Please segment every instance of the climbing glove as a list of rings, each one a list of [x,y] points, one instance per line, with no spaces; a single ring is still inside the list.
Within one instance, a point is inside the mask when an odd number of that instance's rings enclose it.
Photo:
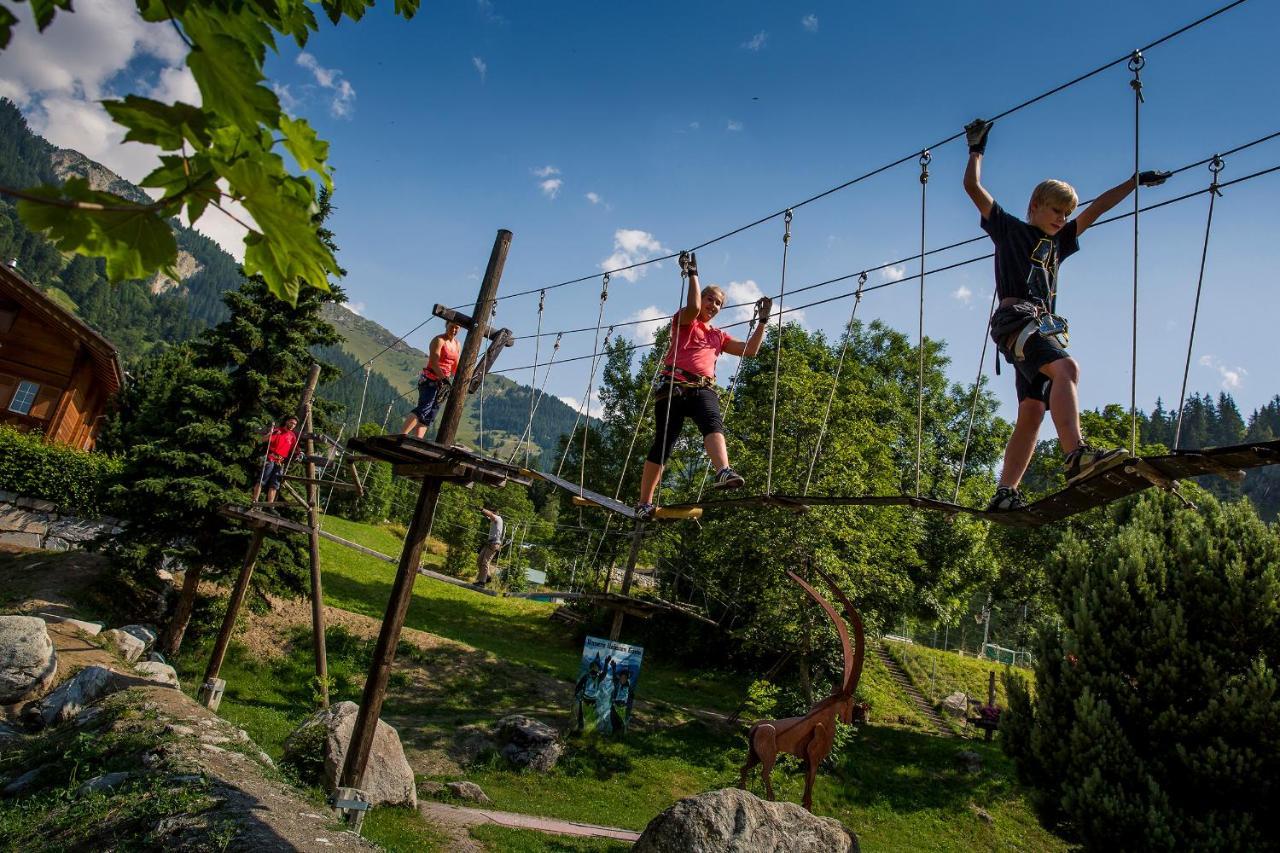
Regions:
[[[772,299],[766,296],[762,296],[756,303],[757,319],[759,323],[764,324],[768,322],[770,316],[772,305]]]
[[[680,254],[678,262],[683,276],[698,275],[696,256],[695,252],[685,251]]]
[[[1147,170],[1138,173],[1138,184],[1145,187],[1158,186],[1162,184],[1171,176],[1171,172],[1167,171],[1153,170]]]
[[[984,154],[987,141],[993,122],[978,118],[968,124],[964,128],[967,142],[971,153]]]

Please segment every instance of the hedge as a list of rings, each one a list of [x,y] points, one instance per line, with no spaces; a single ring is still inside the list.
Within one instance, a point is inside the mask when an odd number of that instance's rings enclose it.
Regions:
[[[121,461],[115,457],[87,452],[64,446],[46,443],[41,434],[20,432],[9,426],[0,426],[0,490],[14,492],[23,496],[42,499],[56,504],[62,513],[83,517],[95,517],[101,515],[107,505],[107,490],[121,470]]]

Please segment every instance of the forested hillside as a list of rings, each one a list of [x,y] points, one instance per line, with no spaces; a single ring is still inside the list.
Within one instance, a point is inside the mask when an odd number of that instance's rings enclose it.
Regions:
[[[18,219],[15,204],[0,195],[0,257],[15,264],[23,276],[112,340],[128,369],[158,347],[188,340],[229,316],[222,295],[242,285],[240,265],[214,241],[174,221],[179,251],[178,281],[164,276],[112,285],[106,279],[103,260],[75,256],[65,259],[45,238],[28,230]],[[352,432],[364,398],[363,420],[396,429],[416,400],[415,381],[426,356],[376,323],[337,305],[326,307],[325,317],[345,338],[343,345],[318,349],[317,356],[341,370],[343,378],[318,389],[321,396],[340,406],[334,417]],[[77,152],[57,148],[31,131],[16,104],[0,97],[0,185],[19,188],[58,183],[72,175],[88,178],[95,187],[135,200],[147,199],[142,190]],[[458,436],[461,442],[510,451],[527,424],[532,390],[497,375],[486,382],[484,398],[471,399]],[[548,398],[538,409],[532,433],[536,456],[540,448],[555,448],[560,436],[572,429],[575,412],[556,398]],[[374,362],[366,390],[362,365],[390,344],[392,348]]]

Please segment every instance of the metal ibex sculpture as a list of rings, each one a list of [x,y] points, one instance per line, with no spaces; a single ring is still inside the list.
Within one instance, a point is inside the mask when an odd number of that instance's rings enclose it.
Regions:
[[[748,758],[741,770],[739,787],[745,789],[749,771],[759,763],[768,800],[775,799],[771,783],[771,772],[779,754],[793,754],[805,763],[806,779],[802,803],[806,810],[812,811],[812,791],[818,767],[832,750],[837,714],[846,725],[852,722],[854,694],[863,668],[865,648],[864,628],[860,615],[829,575],[815,567],[842,605],[845,616],[854,629],[855,650],[851,651],[848,631],[832,606],[807,583],[791,571],[787,575],[802,587],[823,609],[834,623],[841,642],[843,655],[843,677],[838,689],[829,696],[815,704],[805,716],[755,722],[748,732]]]

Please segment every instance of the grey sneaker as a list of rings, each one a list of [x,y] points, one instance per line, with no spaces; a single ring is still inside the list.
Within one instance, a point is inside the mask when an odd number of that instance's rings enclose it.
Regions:
[[[988,512],[1016,511],[1026,507],[1029,504],[1019,489],[1012,487],[999,487],[987,507]]]
[[[652,503],[643,502],[637,504],[634,509],[636,519],[642,521],[646,521],[653,518],[657,507]]]
[[[712,488],[727,490],[741,488],[745,483],[744,478],[738,474],[729,467],[721,469],[717,474]]]
[[[1118,464],[1128,458],[1128,453],[1122,449],[1101,449],[1095,448],[1083,443],[1079,448],[1067,456],[1064,465],[1064,473],[1069,485]]]

